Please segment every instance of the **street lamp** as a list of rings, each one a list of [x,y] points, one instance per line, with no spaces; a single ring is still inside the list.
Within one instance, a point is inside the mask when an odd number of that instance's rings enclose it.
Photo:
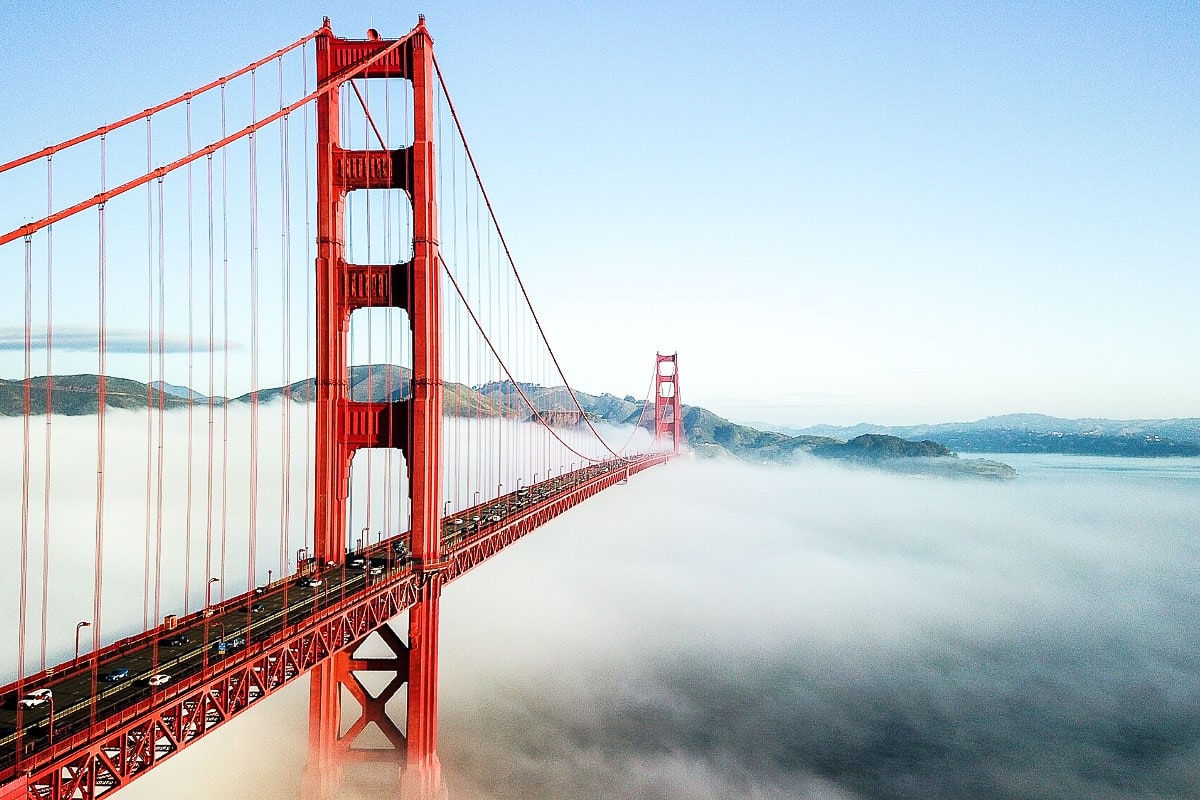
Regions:
[[[363,527],[358,538],[357,546],[357,550],[362,551],[364,541],[367,541],[369,544],[369,527]]]
[[[475,491],[474,494],[474,500],[473,505],[478,505],[479,501],[480,491]]]
[[[444,510],[443,517],[448,517],[451,503],[451,500],[446,500],[444,504]]]
[[[83,627],[88,627],[92,624],[87,621],[81,621],[76,625],[75,646],[75,654],[73,666],[77,666],[79,658],[80,642],[80,632]]]
[[[272,581],[272,578],[273,570],[269,568],[268,571],[268,578],[267,585],[270,586]]]
[[[209,614],[209,609],[211,605],[211,593],[212,585],[220,580],[218,577],[210,577],[206,587],[205,615]]]
[[[55,711],[54,698],[52,694],[48,698],[50,705],[49,713],[48,748],[53,746]]]

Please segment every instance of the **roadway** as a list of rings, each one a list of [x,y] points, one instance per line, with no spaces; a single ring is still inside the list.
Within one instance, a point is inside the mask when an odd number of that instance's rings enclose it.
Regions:
[[[22,695],[39,688],[51,688],[54,702],[18,711],[16,684],[0,689],[0,774],[15,764],[18,744],[27,755],[51,745],[51,712],[53,708],[53,740],[62,740],[155,694],[171,688],[170,683],[206,671],[250,642],[259,641],[326,608],[337,605],[375,583],[405,576],[415,568],[409,554],[409,531],[346,554],[345,563],[319,566],[309,561],[298,574],[281,579],[181,620],[173,629],[163,626],[119,642],[101,651],[99,663],[87,658],[65,663],[22,685]],[[611,463],[588,467],[508,493],[442,519],[442,553],[446,553],[501,526],[506,517],[539,502],[545,501],[613,468]],[[168,674],[171,680],[163,688],[148,685],[151,675]],[[103,678],[119,668],[128,670],[128,677],[110,682]],[[300,584],[312,578],[321,580],[320,586],[308,587]],[[221,641],[226,645],[224,654],[219,652]]]

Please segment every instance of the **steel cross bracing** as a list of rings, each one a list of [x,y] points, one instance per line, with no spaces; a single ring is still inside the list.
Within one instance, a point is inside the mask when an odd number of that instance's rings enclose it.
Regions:
[[[447,584],[568,509],[648,468],[666,462],[669,454],[656,454],[628,461],[616,460],[569,473],[463,511],[443,526],[444,560],[436,565],[398,564],[372,583],[368,570],[358,571],[337,588],[350,587],[321,607],[320,595],[291,588],[292,602],[261,622],[268,632],[260,638],[249,637],[245,646],[203,667],[147,697],[95,716],[81,712],[83,729],[71,734],[71,720],[55,725],[65,733],[52,747],[38,749],[21,762],[22,775],[15,775],[15,734],[2,740],[5,790],[0,796],[91,800],[121,787],[290,682],[341,653],[352,653],[361,642],[418,601],[422,583],[435,570]],[[227,601],[213,613],[244,609],[254,602],[278,603],[289,589],[290,580]],[[101,665],[152,643],[166,631],[158,630],[112,644],[98,655]],[[52,688],[90,670],[90,663],[72,668],[69,662],[34,681]],[[175,631],[193,633],[201,645],[207,617],[201,612],[181,620]],[[385,558],[406,535],[389,538],[363,552],[365,557]],[[0,701],[15,701],[15,686],[0,689]],[[286,619],[293,603],[303,617],[298,622]],[[331,572],[347,573],[341,566]]]

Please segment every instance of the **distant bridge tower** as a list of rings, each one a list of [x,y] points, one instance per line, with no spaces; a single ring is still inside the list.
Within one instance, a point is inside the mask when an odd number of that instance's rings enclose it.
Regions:
[[[683,430],[682,407],[679,397],[677,367],[677,353],[669,355],[656,354],[655,405],[655,441],[661,444],[669,437],[672,451],[679,454],[683,441]]]
[[[383,40],[372,30],[365,41],[334,37],[327,18],[317,36],[317,79],[324,92],[317,100],[316,426],[314,559],[320,564],[345,561],[351,460],[359,448],[399,448],[406,457],[411,497],[411,548],[417,569],[425,570],[418,602],[409,610],[409,637],[407,645],[385,625],[378,632],[395,654],[395,659],[358,659],[351,655],[357,646],[313,670],[310,699],[309,761],[304,794],[313,799],[337,793],[345,760],[404,760],[401,797],[424,800],[445,795],[437,751],[437,663],[441,577],[435,566],[440,562],[440,455],[443,395],[439,336],[441,328],[435,173],[434,93],[436,82],[432,43],[422,16],[416,28],[402,40]],[[405,309],[412,330],[413,366],[410,399],[397,402],[355,402],[349,397],[348,346],[351,312],[368,306]],[[343,149],[339,127],[340,91],[349,68],[379,54],[379,58],[357,77],[371,79],[403,78],[411,81],[413,94],[413,140],[411,146],[393,150]],[[410,262],[398,264],[350,264],[345,259],[345,202],[348,192],[369,189],[402,189],[410,195],[412,211],[413,256]],[[395,749],[388,751],[354,749],[353,740],[369,721],[375,721]],[[371,697],[352,673],[366,669],[393,673],[395,677],[380,697]],[[403,732],[387,718],[384,705],[407,680],[407,723]],[[343,687],[363,705],[361,722],[340,733]]]

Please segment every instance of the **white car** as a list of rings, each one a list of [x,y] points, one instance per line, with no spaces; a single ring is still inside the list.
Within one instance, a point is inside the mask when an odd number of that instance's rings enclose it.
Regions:
[[[317,588],[321,586],[323,582],[321,578],[309,578],[301,579],[298,583],[299,586],[310,588]]]
[[[19,705],[26,708],[31,708],[43,705],[51,701],[53,696],[52,691],[46,688],[29,691],[25,696],[20,699]]]
[[[171,679],[171,675],[161,673],[150,676],[147,681],[147,685],[152,687],[165,686]]]

